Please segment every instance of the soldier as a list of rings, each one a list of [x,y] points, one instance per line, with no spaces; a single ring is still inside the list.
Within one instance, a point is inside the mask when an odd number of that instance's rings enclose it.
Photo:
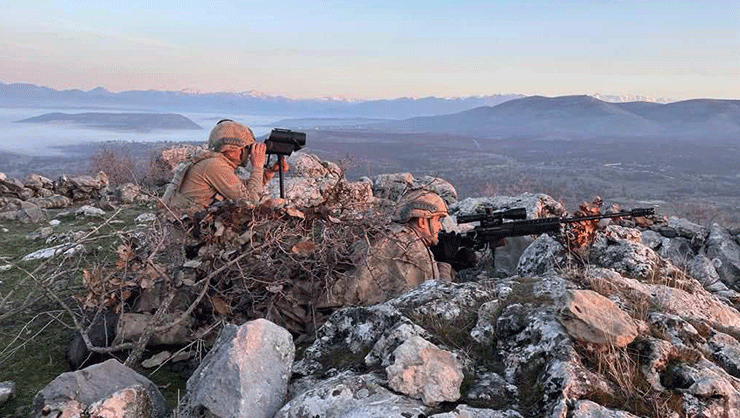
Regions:
[[[264,170],[266,147],[264,143],[257,143],[250,128],[226,118],[218,122],[209,135],[208,152],[201,154],[177,169],[163,199],[164,204],[177,208],[201,208],[206,207],[217,201],[228,199],[246,201],[254,203],[258,202],[262,195],[264,185],[271,180],[278,171],[278,163]],[[248,160],[251,164],[251,172],[248,180],[241,182],[234,170]],[[288,168],[287,162],[283,160],[282,171],[286,172]]]
[[[378,242],[370,246],[360,242],[354,254],[355,269],[347,278],[336,283],[327,297],[329,306],[357,304],[366,305],[379,303],[412,289],[427,280],[435,279],[446,281],[452,281],[452,270],[450,264],[437,262],[429,248],[438,242],[438,233],[442,228],[441,219],[447,215],[446,203],[437,195],[428,191],[416,191],[403,200],[388,233]]]

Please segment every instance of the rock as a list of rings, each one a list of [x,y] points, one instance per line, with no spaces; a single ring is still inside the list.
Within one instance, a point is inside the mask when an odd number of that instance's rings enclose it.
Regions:
[[[410,418],[426,417],[430,409],[421,402],[395,393],[387,389],[380,384],[381,380],[373,375],[364,375],[358,376],[351,372],[345,372],[318,383],[314,387],[292,399],[280,409],[274,418]]]
[[[429,418],[523,418],[518,412],[511,410],[501,411],[490,409],[473,408],[466,405],[458,405],[454,411],[440,414],[431,415]]]
[[[104,172],[99,172],[95,178],[87,175],[72,177],[62,175],[54,184],[54,191],[58,194],[68,197],[76,201],[95,199],[101,197],[101,191],[107,188],[109,184],[107,176]]]
[[[512,303],[504,308],[503,312],[499,316],[496,321],[496,336],[499,340],[521,332],[526,326],[526,322],[525,322],[527,313],[523,305],[519,303]]]
[[[705,349],[706,339],[700,335],[694,326],[677,315],[658,312],[651,312],[648,317],[648,321],[651,333],[654,336],[670,342],[675,346],[683,346],[691,348],[696,348]]]
[[[728,373],[734,377],[740,379],[740,343],[734,338],[729,335],[720,332],[716,332],[706,340],[712,353],[712,360],[714,361]]]
[[[375,366],[387,367],[392,363],[393,353],[401,344],[413,337],[429,338],[430,336],[428,332],[417,325],[412,323],[408,318],[402,317],[401,320],[383,334],[378,340],[365,358],[365,364],[370,367]]]
[[[185,408],[186,416],[193,411],[205,411],[221,418],[251,417],[256,418],[272,418],[285,402],[288,382],[295,353],[292,337],[288,331],[264,319],[258,319],[237,327],[233,325],[225,325],[216,343],[187,383],[188,397]]]
[[[138,224],[142,224],[152,222],[156,220],[157,218],[156,214],[152,213],[143,213],[141,214],[135,218],[135,223]]]
[[[177,165],[194,156],[206,151],[205,147],[199,146],[187,145],[183,145],[161,151],[161,153],[155,159],[157,165],[162,167],[163,170],[168,171],[172,171]]]
[[[650,230],[643,230],[642,233],[642,243],[655,251],[662,243],[664,238],[658,233],[654,231]]]
[[[680,390],[683,394],[684,402],[683,406],[686,416],[697,417],[710,417],[733,416],[729,411],[737,411],[740,406],[740,394],[735,385],[734,379],[723,370],[709,362],[703,359],[692,365],[685,363],[669,364],[661,381],[665,383],[668,388]]]
[[[702,284],[705,288],[709,290],[716,284],[720,284],[726,289],[727,289],[720,280],[720,277],[715,268],[715,263],[704,255],[698,255],[689,262],[687,267],[688,273]],[[721,263],[719,259],[717,263]]]
[[[623,274],[640,278],[648,278],[653,276],[657,271],[659,263],[659,257],[654,251],[641,243],[640,235],[638,230],[624,228],[614,225],[610,225],[603,231],[598,231],[594,242],[591,247],[590,260],[592,264],[607,268],[611,268]]]
[[[18,220],[24,223],[37,223],[41,221],[46,219],[46,215],[44,211],[40,208],[34,204],[30,202],[21,202],[21,208],[18,212],[17,219]]]
[[[168,360],[169,360],[172,355],[169,351],[162,351],[143,361],[142,360],[141,366],[144,368],[150,368],[157,367],[161,365]]]
[[[116,360],[112,359],[102,363],[96,364],[79,371],[63,373],[55,379],[34,397],[32,417],[37,418],[52,416],[57,416],[56,413],[60,413],[64,416],[72,416],[76,413],[82,413],[88,406],[110,397],[120,390],[137,386],[143,387],[151,405],[151,418],[164,418],[167,414],[165,400],[154,383],[121,364]],[[50,413],[42,414],[45,407]]]
[[[470,334],[472,339],[480,344],[489,345],[495,342],[496,333],[496,322],[498,313],[501,307],[499,300],[494,300],[483,303],[478,310],[478,318],[475,326]]]
[[[690,263],[695,256],[695,254],[688,239],[680,237],[670,239],[665,237],[660,249],[660,256],[670,261],[675,266],[684,270]]]
[[[493,210],[498,210],[520,208],[525,208],[527,213],[527,219],[532,219],[556,216],[559,217],[567,214],[565,207],[559,202],[547,195],[543,194],[524,193],[515,197],[506,196],[502,196],[475,198],[467,198],[450,206],[450,214],[455,216],[460,215],[465,215],[483,212],[485,208],[490,208]]]
[[[144,386],[138,385],[127,388],[118,391],[106,398],[94,403],[87,408],[85,416],[97,418],[143,418],[152,416],[152,408],[151,401]]]
[[[506,381],[503,377],[496,373],[490,372],[479,372],[474,375],[473,380],[465,393],[463,393],[463,401],[473,404],[491,406],[499,408],[503,408],[512,406],[512,400],[518,399],[518,388],[514,385]]]
[[[460,388],[463,378],[462,367],[456,356],[448,351],[441,350],[421,337],[417,336],[412,336],[402,344],[393,352],[394,362],[386,368],[389,385],[392,389],[412,397],[421,399],[427,405],[433,406],[445,401],[454,402],[460,398]]]
[[[409,173],[394,173],[392,174],[383,174],[376,176],[373,182],[373,195],[376,197],[390,200],[397,203],[401,197],[413,188],[414,184],[414,177]]]
[[[105,212],[101,209],[88,205],[84,205],[79,208],[75,213],[75,217],[101,217],[105,216]]]
[[[631,343],[638,334],[638,329],[632,318],[620,309],[610,300],[591,290],[572,290],[567,293],[565,305],[560,314],[560,320],[567,330],[570,336],[577,340],[602,346],[610,346],[623,347]]]
[[[43,189],[53,189],[53,181],[45,177],[38,174],[29,174],[23,183],[25,187],[32,189],[36,191]]]
[[[61,224],[61,221],[56,219],[52,219],[54,220],[49,221],[49,225],[53,227],[55,227]]]
[[[667,221],[667,227],[674,229],[679,237],[682,237],[694,242],[703,243],[709,235],[709,230],[705,227],[691,222],[685,219],[672,216]]]
[[[11,381],[5,381],[0,383],[0,407],[10,399],[14,397],[16,392],[16,386],[15,382]]]
[[[638,418],[638,417],[628,412],[609,409],[589,400],[579,400],[575,402],[572,410],[567,417],[578,418]]]
[[[419,189],[428,190],[437,194],[443,199],[448,206],[457,202],[457,193],[455,188],[450,183],[443,179],[437,177],[427,176],[421,176],[423,177],[413,179],[412,187],[415,189]]]
[[[85,250],[84,246],[80,244],[61,244],[56,246],[35,251],[35,252],[28,254],[21,259],[24,261],[37,260],[51,258],[60,255],[67,257],[69,257]]]
[[[293,372],[302,375],[309,375],[325,371],[332,368],[346,367],[353,358],[364,359],[382,335],[389,329],[401,321],[403,316],[400,311],[386,303],[380,305],[349,307],[335,311],[317,332],[317,336],[313,343],[304,351],[303,356],[293,365]]]
[[[719,266],[715,265],[716,270],[721,280],[730,287],[737,287],[740,283],[740,245],[737,244],[727,230],[714,222],[710,228],[710,233],[706,241],[706,256],[711,259],[715,259],[719,260]]]
[[[138,341],[146,328],[151,322],[153,315],[148,312],[140,313],[125,312],[120,314],[117,326],[116,337],[116,341],[125,342],[131,342]],[[191,342],[190,327],[193,321],[192,317],[188,316],[187,319],[181,322],[165,331],[152,334],[149,344],[154,345],[183,345]],[[175,321],[178,314],[170,313],[164,315],[165,323]],[[148,295],[142,295],[140,301],[146,297]]]
[[[53,228],[51,227],[43,227],[38,230],[32,232],[26,235],[26,239],[29,240],[37,240],[41,239],[45,240],[46,239],[53,234]]]
[[[72,205],[72,200],[65,196],[59,195],[51,195],[53,196],[39,197],[29,199],[29,202],[33,203],[42,208],[47,209],[55,209],[64,208],[68,207]]]
[[[335,164],[331,162],[322,162],[318,156],[301,152],[295,152],[287,160],[290,166],[290,170],[284,174],[284,188],[286,204],[290,206],[301,207],[310,207],[319,205],[325,202],[334,189],[343,177],[342,170]],[[277,176],[269,183],[268,188],[272,197],[279,197],[279,180]]]
[[[130,204],[135,202],[137,198],[140,194],[141,190],[139,186],[131,183],[127,183],[118,187],[116,191],[116,196],[121,202]]]
[[[658,232],[664,237],[669,238],[676,238],[678,235],[677,231],[673,228],[672,228],[664,226],[659,228]]]
[[[522,276],[533,276],[542,275],[554,269],[565,265],[565,248],[558,242],[550,236],[546,234],[542,234],[530,245],[525,249],[520,258],[517,267],[518,274]]]

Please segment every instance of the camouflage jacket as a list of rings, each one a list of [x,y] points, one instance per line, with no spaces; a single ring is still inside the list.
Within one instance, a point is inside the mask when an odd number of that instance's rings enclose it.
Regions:
[[[187,165],[176,169],[180,171],[179,180],[177,171],[165,194],[164,203],[177,208],[195,207],[202,208],[210,205],[216,201],[228,199],[247,201],[254,203],[259,201],[263,193],[264,177],[263,167],[252,167],[249,180],[243,181],[234,173],[237,165],[220,153],[209,152],[185,163]]]
[[[327,297],[328,305],[368,305],[382,302],[414,288],[426,280],[436,279],[450,281],[450,270],[447,265],[440,269],[434,257],[419,235],[407,224],[392,224],[389,233],[378,242],[370,246],[365,243],[358,244],[353,253],[354,271],[345,279],[338,281],[333,287]]]

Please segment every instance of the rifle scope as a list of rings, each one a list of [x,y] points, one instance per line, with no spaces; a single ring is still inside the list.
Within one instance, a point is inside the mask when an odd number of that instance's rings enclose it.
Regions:
[[[518,208],[506,210],[492,211],[491,208],[486,208],[484,213],[479,213],[468,215],[463,215],[457,216],[457,224],[481,221],[481,223],[501,223],[503,219],[518,220],[526,219],[527,215],[525,208]]]

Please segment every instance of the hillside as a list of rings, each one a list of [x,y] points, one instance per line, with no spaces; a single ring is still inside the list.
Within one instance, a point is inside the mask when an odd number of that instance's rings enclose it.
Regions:
[[[20,120],[16,123],[34,123],[38,124],[67,123],[91,128],[117,130],[124,130],[147,131],[158,129],[175,130],[199,130],[203,128],[185,116],[174,114],[150,113],[108,113],[102,112],[68,113],[54,112]]]
[[[724,100],[700,99],[664,104],[640,102],[624,103],[608,103],[589,96],[573,96],[551,97],[533,96],[513,100],[494,106],[486,106],[448,115],[415,118],[372,125],[373,129],[392,129],[411,132],[436,132],[474,135],[483,138],[519,137],[543,139],[604,139],[627,138],[648,140],[699,139],[710,141],[733,141],[740,138],[740,100]]]
[[[430,280],[379,305],[330,307],[314,304],[327,285],[351,273],[351,244],[382,236],[400,196],[412,187],[433,190],[448,202],[451,217],[444,222],[446,230],[462,230],[458,216],[500,209],[524,208],[529,219],[567,216],[561,203],[544,194],[479,196],[458,200],[454,186],[441,179],[393,172],[358,181],[346,180],[339,165],[299,151],[288,158],[292,169],[285,182],[286,202],[265,201],[255,207],[226,201],[172,224],[167,211],[156,214],[157,200],[134,184],[111,186],[106,175],[19,179],[1,178],[4,209],[0,217],[0,333],[5,336],[0,352],[0,380],[17,382],[17,397],[0,407],[0,416],[37,418],[83,410],[90,414],[109,408],[148,410],[147,417],[243,416],[285,418],[341,417],[536,418],[731,416],[740,402],[740,231],[714,223],[703,225],[661,214],[617,220],[606,226],[594,222],[537,237],[512,237],[496,252],[495,267],[488,251],[478,251],[475,266],[459,271],[454,281]],[[118,358],[70,372],[62,352],[69,347],[67,362],[77,366],[89,360],[79,335],[67,347],[68,336],[84,331],[97,318],[102,322],[88,333],[95,347],[109,346]],[[162,319],[162,332],[146,333],[150,316]],[[117,329],[114,324],[126,317],[135,328]]]

